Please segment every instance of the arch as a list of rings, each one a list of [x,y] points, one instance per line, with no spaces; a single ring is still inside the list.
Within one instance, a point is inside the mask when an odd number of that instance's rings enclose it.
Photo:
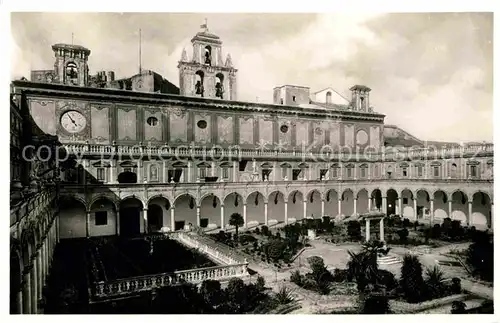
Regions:
[[[329,90],[326,94],[325,102],[328,104],[331,104],[332,102],[332,92],[330,91]]]
[[[373,209],[374,208],[380,210],[382,206],[382,192],[380,188],[376,188],[372,190],[370,194],[370,198],[372,199],[371,205]]]
[[[182,193],[174,198],[172,205],[175,209],[175,222],[174,224],[175,230],[179,230],[183,229],[187,225],[197,225],[197,215],[196,217],[198,203],[196,198],[192,195],[188,193]]]
[[[80,203],[86,210],[88,209],[88,205],[86,200],[85,200],[79,196],[75,195],[62,195],[58,202],[58,207],[60,208],[66,206],[74,206],[74,202]]]
[[[87,203],[77,196],[66,196],[59,200],[59,229],[60,239],[75,238],[82,238],[87,236],[86,228],[87,214],[89,207]]]
[[[116,226],[118,222],[117,219],[117,208],[115,202],[107,197],[102,195],[94,199],[88,210],[89,214],[88,231],[89,236],[100,236],[115,235],[117,227]]]
[[[340,196],[341,204],[341,215],[348,216],[353,216],[354,214],[354,198],[355,194],[353,190],[349,188],[345,188]]]
[[[323,199],[323,195],[321,191],[315,188],[313,188],[308,191],[307,190],[306,196],[306,200],[309,201],[311,197],[311,194],[313,194],[317,193],[321,201]],[[315,197],[314,195],[313,200]]]
[[[204,64],[211,65],[212,59],[212,47],[210,45],[206,45],[204,48],[204,59],[203,57]]]
[[[417,220],[420,219],[430,219],[430,202],[431,196],[427,190],[423,188],[420,188],[415,191],[415,196],[417,200]]]
[[[472,200],[471,207],[471,212],[469,221],[470,225],[471,225],[483,230],[491,227],[491,200],[490,195],[483,191],[479,190],[472,195],[471,200]]]
[[[432,194],[434,213],[434,218],[439,220],[443,220],[448,217],[452,218],[451,217],[449,213],[449,211],[448,196],[446,192],[441,189],[436,189]]]
[[[402,200],[400,205],[401,205],[402,210],[400,211],[403,218],[409,218],[407,219],[415,220],[415,216],[414,199],[414,194],[412,190],[408,188],[403,188],[401,191],[401,198]]]
[[[467,222],[469,212],[468,207],[468,203],[467,203],[469,199],[467,195],[461,189],[457,189],[448,194],[451,203],[451,207],[448,211],[452,220],[457,220],[461,221],[464,226]]]
[[[357,212],[355,213],[361,214],[366,213],[370,211],[369,208],[368,201],[369,197],[367,188],[361,188],[356,194],[356,204],[357,202],[356,208]]]
[[[268,197],[268,220],[274,220],[280,222],[284,221],[285,205],[285,195],[282,191],[278,190],[274,190],[276,191],[271,192]]]
[[[215,83],[216,81],[215,88],[215,96],[220,98],[223,99],[224,89],[224,75],[221,73],[217,73],[215,77],[216,77]]]
[[[120,201],[119,202],[119,206],[120,208],[123,203],[130,200],[137,200],[142,208],[145,208],[145,206],[143,202],[138,196],[134,195],[128,195],[123,197],[122,197]]]
[[[325,192],[324,197],[325,195],[325,215],[329,216],[333,218],[337,217],[339,214],[338,209],[338,205],[339,195],[336,189],[330,189]]]
[[[224,225],[230,224],[229,223],[229,221],[231,214],[236,213],[240,213],[243,217],[243,208],[244,200],[242,196],[238,193],[236,192],[231,192],[227,194],[226,194],[223,199],[224,207],[225,214],[227,214],[227,216],[225,216],[225,221]]]
[[[313,189],[306,193],[306,217],[309,218],[320,218],[323,216],[321,208],[322,201],[323,197],[320,191],[316,189]]]
[[[140,234],[144,229],[144,225],[143,214],[144,206],[143,201],[134,195],[123,197],[123,199],[120,202],[119,208],[120,226],[119,224],[120,235],[125,236],[134,236]]]
[[[249,194],[246,199],[247,209],[247,220],[249,224],[254,223],[263,223],[264,219],[264,203],[266,202],[266,198],[261,192],[255,191]]]
[[[204,79],[205,75],[203,71],[199,70],[195,72],[195,94],[200,95],[201,95],[202,98],[204,95]]]
[[[288,205],[287,210],[289,222],[291,218],[292,219],[299,220],[303,218],[304,216],[304,211],[303,206],[304,196],[302,192],[298,190],[293,190],[295,191],[291,191],[288,195]]]
[[[117,210],[118,208],[118,203],[114,200],[105,195],[100,195],[96,197],[95,197],[89,205],[89,208],[87,208],[91,211],[97,203],[97,202],[101,201],[105,201],[111,203],[114,210]]]
[[[74,85],[78,85],[78,80],[79,74],[78,65],[73,61],[68,61],[65,67],[65,75],[66,83],[68,83]]]
[[[226,224],[221,222],[221,200],[217,194],[211,193],[206,193],[199,199],[200,215],[200,226],[204,227],[210,224],[216,225],[218,227],[224,228]],[[224,218],[224,222],[228,222],[225,220]]]
[[[397,191],[393,188],[389,188],[386,192],[386,209],[387,215],[393,215],[402,212],[399,209],[399,195]]]

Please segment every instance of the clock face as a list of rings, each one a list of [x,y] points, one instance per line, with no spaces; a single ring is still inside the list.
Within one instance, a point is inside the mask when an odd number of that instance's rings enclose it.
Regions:
[[[67,111],[62,115],[61,120],[61,125],[67,132],[72,133],[77,133],[82,131],[86,126],[86,119],[80,112],[76,111]]]

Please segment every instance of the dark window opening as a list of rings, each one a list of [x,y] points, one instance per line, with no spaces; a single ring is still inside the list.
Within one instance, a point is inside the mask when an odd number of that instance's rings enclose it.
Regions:
[[[269,169],[263,169],[262,172],[262,180],[269,179],[269,175],[271,174],[271,170]]]
[[[197,122],[197,126],[201,129],[205,129],[207,126],[207,122],[205,120],[201,120]]]
[[[408,198],[403,198],[403,204],[406,204],[404,205],[408,204]]]
[[[407,170],[408,169],[404,168],[402,170],[402,175],[403,177],[407,177]]]
[[[124,171],[118,175],[118,182],[121,183],[137,183],[137,174],[136,174],[133,172],[128,171]]]
[[[292,98],[293,102],[296,102],[296,97],[294,95]]]
[[[240,161],[239,164],[239,171],[245,171],[247,163],[249,162],[247,161]]]
[[[422,166],[418,166],[417,168],[418,172],[418,176],[421,177],[423,176],[423,168]]]
[[[320,169],[320,179],[323,178],[325,178],[328,171],[327,169]]]
[[[477,177],[477,167],[478,166],[472,165],[470,167],[470,176],[473,177]]]
[[[157,126],[158,124],[158,119],[155,117],[149,117],[147,120],[147,124],[150,126]]]
[[[434,166],[433,168],[435,178],[436,177],[440,176],[439,175],[439,166]]]
[[[280,104],[283,105],[283,102],[284,104],[282,97],[280,100]]]
[[[95,212],[95,225],[98,226],[103,225],[107,225],[107,211],[97,211],[99,212]]]
[[[298,180],[299,177],[302,171],[301,169],[293,169],[292,178],[292,180]]]
[[[289,130],[287,125],[281,125],[280,130],[282,133],[287,133],[288,131]]]
[[[168,170],[168,181],[169,183],[173,181],[173,182],[178,183],[179,183],[183,171],[181,168],[177,168],[179,169]]]
[[[97,180],[103,182],[105,181],[105,169],[103,168],[98,168],[97,171]]]
[[[225,179],[229,179],[229,168],[227,167],[223,167],[222,170],[222,178]]]

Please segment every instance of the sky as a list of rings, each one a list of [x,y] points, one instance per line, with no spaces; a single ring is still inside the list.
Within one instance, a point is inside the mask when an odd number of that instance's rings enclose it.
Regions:
[[[57,43],[72,43],[84,46],[92,51],[89,61],[90,74],[103,70],[114,70],[117,78],[132,76],[139,70],[139,29],[142,29],[142,68],[156,71],[174,84],[179,85],[177,65],[184,48],[191,56],[192,48],[190,41],[207,18],[209,30],[221,38],[223,55],[231,54],[233,64],[238,70],[238,100],[272,103],[272,88],[285,84],[308,86],[314,92],[329,87],[349,98],[349,88],[356,83],[371,87],[370,102],[375,111],[386,115],[385,124],[395,124],[421,140],[458,141],[493,141],[493,13],[465,13],[337,14],[333,13],[315,14],[265,14],[141,13],[11,13],[11,79],[30,76],[30,69],[52,69],[54,58],[50,45]]]

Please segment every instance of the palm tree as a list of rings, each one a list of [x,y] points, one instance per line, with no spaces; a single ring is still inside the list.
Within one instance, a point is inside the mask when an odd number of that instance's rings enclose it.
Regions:
[[[237,241],[238,235],[238,228],[244,224],[244,220],[240,213],[234,213],[230,216],[229,223],[229,224],[235,227],[235,237]]]
[[[426,273],[426,285],[428,289],[429,294],[432,298],[436,298],[440,297],[443,291],[444,287],[444,274],[437,265],[432,268],[427,268]]]

